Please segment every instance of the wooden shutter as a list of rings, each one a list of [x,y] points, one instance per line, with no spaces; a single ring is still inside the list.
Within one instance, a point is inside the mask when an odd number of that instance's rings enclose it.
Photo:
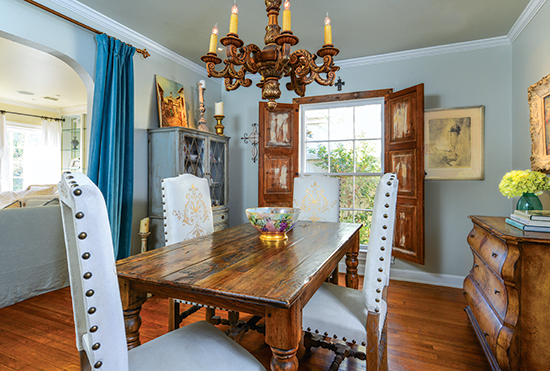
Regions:
[[[407,89],[385,95],[385,172],[395,172],[399,180],[399,186],[396,213],[396,221],[393,252],[393,256],[424,265],[424,155],[423,151],[424,123],[424,85],[420,84]]]
[[[259,166],[258,203],[260,207],[269,206],[282,206],[291,207],[293,203],[293,189],[294,177],[298,175],[299,145],[299,122],[298,105],[278,103],[276,108],[270,110],[265,102],[259,102]]]

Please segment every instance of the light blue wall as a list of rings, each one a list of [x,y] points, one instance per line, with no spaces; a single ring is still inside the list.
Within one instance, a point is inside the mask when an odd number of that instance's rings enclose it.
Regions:
[[[472,265],[472,256],[465,239],[472,226],[467,216],[472,214],[493,215],[507,215],[510,211],[511,203],[498,192],[498,184],[503,174],[511,169],[511,143],[510,133],[511,59],[512,47],[508,46],[386,63],[345,69],[337,73],[346,83],[341,93],[386,88],[392,88],[396,91],[421,83],[425,83],[425,109],[477,106],[485,105],[485,181],[426,181],[425,209],[426,213],[426,266],[421,266],[397,260],[395,268],[461,276],[466,276]],[[232,225],[245,222],[244,208],[257,205],[257,164],[251,162],[251,144],[245,145],[240,138],[244,132],[250,132],[252,123],[258,121],[258,102],[260,98],[260,89],[251,87],[223,93],[228,135],[238,139],[232,142],[230,153],[231,214],[230,221]],[[307,87],[307,96],[339,93],[335,87],[323,87],[313,84]],[[279,102],[291,102],[294,94],[284,93]]]
[[[0,36],[8,38],[45,51],[55,55],[69,64],[79,73],[88,89],[88,105],[90,113],[93,90],[93,79],[95,75],[96,47],[95,34],[68,22],[20,0],[0,0]],[[205,77],[186,68],[164,57],[154,53],[147,59],[136,53],[134,58],[135,80],[135,154],[134,204],[132,251],[138,253],[140,245],[138,233],[140,219],[147,216],[147,129],[159,127],[155,85],[155,75],[157,74],[183,84],[188,117],[192,121],[198,121],[198,95],[196,83]],[[214,108],[214,102],[222,100],[220,82],[206,81],[205,102],[207,110],[208,125],[212,131],[215,124],[212,115]],[[137,47],[141,47],[108,29],[97,25],[48,1],[40,1],[43,5],[47,6]]]

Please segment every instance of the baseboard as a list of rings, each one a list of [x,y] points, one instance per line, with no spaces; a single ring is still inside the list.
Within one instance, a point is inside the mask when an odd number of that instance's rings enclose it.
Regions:
[[[445,274],[439,274],[412,270],[394,269],[392,266],[390,273],[390,278],[396,280],[420,283],[455,288],[462,288],[465,277]],[[366,253],[365,251],[360,251],[358,258],[359,262],[358,269],[358,274],[363,276],[365,271]],[[346,272],[345,258],[339,264],[339,272]]]

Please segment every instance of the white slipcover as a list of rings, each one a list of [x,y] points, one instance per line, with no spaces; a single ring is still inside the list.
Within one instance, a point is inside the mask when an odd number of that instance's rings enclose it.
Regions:
[[[101,192],[83,173],[63,173],[59,188],[63,225],[69,268],[76,332],[76,340],[78,351],[85,351],[93,369],[113,371],[142,370],[175,370],[179,369],[208,370],[266,370],[263,366],[245,350],[209,323],[202,321],[178,329],[131,350],[127,350],[124,322],[109,222],[105,203]]]
[[[294,178],[293,207],[302,209],[299,220],[339,222],[340,184],[340,179],[332,177],[316,175],[305,176]]]

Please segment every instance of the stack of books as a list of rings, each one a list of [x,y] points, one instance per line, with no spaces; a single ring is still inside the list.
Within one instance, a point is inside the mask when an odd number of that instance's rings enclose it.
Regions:
[[[550,210],[515,210],[506,221],[508,224],[524,231],[539,232],[550,232]]]

